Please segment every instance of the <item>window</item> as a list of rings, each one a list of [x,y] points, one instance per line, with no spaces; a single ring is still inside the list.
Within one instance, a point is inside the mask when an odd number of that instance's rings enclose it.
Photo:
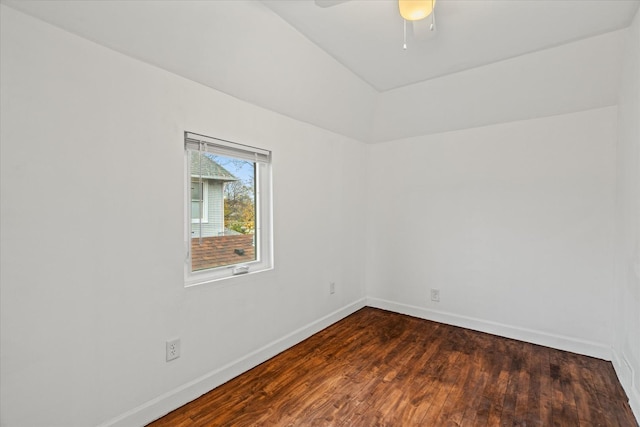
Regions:
[[[187,286],[209,282],[241,274],[272,269],[271,197],[271,155],[270,151],[192,133],[185,132],[186,199],[185,204],[185,231],[187,252],[185,270],[185,279]]]
[[[197,222],[208,223],[208,186],[206,181],[202,182],[192,178],[191,183],[191,222]]]

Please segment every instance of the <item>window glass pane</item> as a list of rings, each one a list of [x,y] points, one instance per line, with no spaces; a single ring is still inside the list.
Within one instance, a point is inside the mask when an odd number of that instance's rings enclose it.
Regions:
[[[192,201],[191,206],[191,216],[192,220],[198,220],[200,219],[201,203],[198,201]]]
[[[194,201],[201,201],[202,199],[202,186],[197,184],[199,183],[197,182],[192,182],[191,185],[191,200]]]
[[[203,186],[200,182],[192,181],[191,184],[191,216],[192,220],[198,221],[202,219],[202,214],[204,213],[202,210],[202,204],[203,200],[202,195],[202,190]]]
[[[204,212],[201,225],[196,220],[191,229],[191,270],[196,271],[249,262],[257,260],[256,241],[256,166],[254,162],[208,153],[191,152],[191,169],[192,179],[202,177],[204,190],[195,183],[191,184],[192,219],[199,219],[200,203],[207,207]],[[197,202],[201,197],[203,202]]]

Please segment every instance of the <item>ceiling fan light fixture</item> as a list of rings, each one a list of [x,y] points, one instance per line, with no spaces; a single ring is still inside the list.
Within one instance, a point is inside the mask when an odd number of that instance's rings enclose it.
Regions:
[[[429,16],[432,12],[435,4],[435,0],[398,0],[399,11],[401,16],[406,20],[411,21],[415,21],[423,19]]]

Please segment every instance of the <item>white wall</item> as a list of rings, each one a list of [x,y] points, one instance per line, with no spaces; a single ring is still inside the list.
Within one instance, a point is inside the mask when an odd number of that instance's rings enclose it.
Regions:
[[[134,58],[139,59],[251,103],[334,132],[361,140],[369,136],[376,92],[373,88],[275,14],[260,1],[250,0],[216,1],[89,1],[62,0],[41,2],[2,0],[12,7],[57,25],[83,37],[95,41]]]
[[[616,271],[615,278],[617,293],[613,316],[615,320],[614,365],[629,398],[636,417],[640,420],[640,13],[636,13],[632,26],[627,31],[623,67],[619,91],[617,165],[616,236]]]
[[[1,25],[1,251],[1,392],[0,425],[10,427],[89,426],[119,420],[126,425],[140,425],[216,385],[364,304],[364,256],[362,252],[365,166],[361,160],[366,151],[362,143],[264,110],[102,47],[0,5]],[[274,187],[275,271],[235,278],[221,284],[183,288],[183,134],[186,130],[273,149]],[[182,357],[171,363],[164,362],[165,340],[176,337],[182,340]],[[337,293],[329,296],[328,281],[336,281]]]
[[[468,70],[382,93],[378,98],[373,124],[372,141],[379,142],[514,121],[543,117],[616,105],[625,30],[619,30]]]
[[[412,138],[375,145],[370,148],[369,230],[367,286],[370,304],[424,317],[606,358],[610,357],[613,297],[611,283],[613,271],[612,244],[615,164],[616,107]],[[440,289],[440,303],[430,302],[429,288]]]

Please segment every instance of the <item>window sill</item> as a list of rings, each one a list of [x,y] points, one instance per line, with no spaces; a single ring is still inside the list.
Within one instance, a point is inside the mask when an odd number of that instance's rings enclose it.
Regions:
[[[249,272],[238,274],[232,274],[233,269],[240,265],[235,265],[220,267],[211,271],[204,271],[200,274],[196,273],[192,273],[185,277],[185,288],[193,287],[210,284],[219,284],[230,279],[251,276],[255,274],[270,271],[274,269],[273,265],[266,265],[262,263],[256,263],[252,264],[249,264]]]

